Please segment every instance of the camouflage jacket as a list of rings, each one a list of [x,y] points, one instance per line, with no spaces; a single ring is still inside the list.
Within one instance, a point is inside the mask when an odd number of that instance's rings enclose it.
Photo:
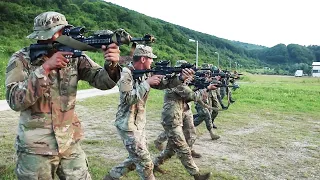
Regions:
[[[190,104],[186,104],[192,101],[194,101],[205,106],[202,94],[206,91],[205,89],[201,89],[196,91],[194,91],[186,85],[182,84],[174,88],[166,89],[165,92],[164,99],[164,103],[162,113],[162,124],[166,126],[170,126],[174,127],[178,126],[182,126],[182,115],[185,110],[191,109]]]
[[[216,90],[202,91],[200,92],[202,96],[202,102],[200,101],[195,102],[196,107],[198,105],[204,108],[210,108],[208,107],[212,108],[213,107],[209,107],[213,104],[213,101],[217,101],[217,93],[219,89],[218,87]],[[209,106],[207,106],[203,105],[203,103],[204,103]]]
[[[42,65],[46,57],[38,58],[35,63],[30,64],[29,49],[25,48],[13,54],[9,61],[6,72],[6,99],[12,110],[20,111],[20,118],[18,128],[18,133],[16,141],[17,150],[36,154],[55,155],[62,153],[75,143],[81,139],[83,135],[83,129],[74,109],[76,100],[77,86],[79,80],[85,80],[91,85],[99,89],[105,90],[114,87],[116,84],[109,76],[106,70],[91,60],[88,56],[84,55],[78,58],[71,58],[67,67],[59,70],[53,70],[46,76]],[[117,75],[120,79],[120,70]]]
[[[137,80],[134,80],[130,69],[124,67],[121,73],[121,77],[118,83],[120,94],[120,103],[118,107],[118,111],[116,115],[115,126],[120,129],[124,131],[128,131],[143,130],[145,126],[146,122],[146,103],[150,89],[150,85],[146,82],[147,76],[146,75]],[[152,86],[152,88],[158,89],[162,89],[171,88],[176,86],[182,83],[178,78],[170,79],[163,79],[158,86]]]

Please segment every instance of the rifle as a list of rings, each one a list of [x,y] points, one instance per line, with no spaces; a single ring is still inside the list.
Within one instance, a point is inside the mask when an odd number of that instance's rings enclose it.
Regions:
[[[143,74],[150,73],[156,74],[159,75],[163,75],[167,77],[165,78],[171,78],[182,72],[182,69],[187,68],[192,68],[193,66],[194,65],[186,64],[180,67],[170,67],[169,65],[170,61],[166,60],[162,60],[162,61],[157,62],[156,61],[155,66],[150,69],[142,70],[134,70],[132,71],[133,77],[134,79],[138,79],[138,78],[143,76]]]
[[[208,87],[208,86],[212,84],[216,86],[217,87],[235,87],[232,85],[228,85],[224,84],[220,81],[216,80],[208,81],[206,77],[198,77],[196,76],[194,80],[190,83],[189,84],[189,85],[193,85],[196,89],[204,89]]]
[[[167,77],[165,78],[171,78],[182,72],[182,68],[183,69],[187,68],[192,69],[197,72],[197,71],[204,70],[211,70],[208,68],[202,68],[200,69],[196,68],[195,64],[185,63],[178,67],[173,67],[169,66],[170,61],[166,60],[162,60],[160,61],[155,63],[155,66],[150,69],[144,70],[133,70],[132,72],[134,80],[142,76],[147,73],[154,73],[152,74],[163,75]]]
[[[44,43],[30,44],[30,53],[31,63],[41,56],[46,55],[53,51],[62,51],[73,52],[73,57],[79,57],[82,55],[82,51],[98,51],[103,44],[107,46],[110,44],[115,43],[119,46],[123,44],[129,45],[132,41],[132,43],[141,42],[145,44],[151,43],[155,42],[155,38],[151,34],[146,34],[144,37],[136,38],[131,37],[129,33],[128,33],[123,29],[119,29],[115,31],[105,30],[100,30],[95,32],[92,36],[87,37],[83,36],[86,31],[85,27],[66,27],[63,31],[61,36],[58,37],[55,42],[49,43],[50,44]]]

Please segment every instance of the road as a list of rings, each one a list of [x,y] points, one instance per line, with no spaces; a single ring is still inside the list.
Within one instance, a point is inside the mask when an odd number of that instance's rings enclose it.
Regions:
[[[95,89],[79,90],[77,93],[77,100],[85,99],[86,98],[96,96],[105,95],[109,94],[116,93],[118,92],[118,88],[116,85],[115,87],[109,90],[104,90]],[[10,110],[10,108],[7,103],[6,100],[0,100],[0,111]]]

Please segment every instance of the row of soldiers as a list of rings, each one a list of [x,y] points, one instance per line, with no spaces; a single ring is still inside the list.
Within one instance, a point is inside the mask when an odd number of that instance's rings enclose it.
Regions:
[[[111,89],[118,84],[120,97],[115,123],[116,128],[129,155],[123,162],[111,169],[104,179],[111,180],[119,179],[132,170],[136,170],[142,180],[155,180],[154,171],[165,172],[158,167],[176,153],[189,174],[197,180],[209,179],[211,172],[201,174],[192,157],[192,146],[196,138],[194,126],[199,124],[204,120],[209,123],[208,128],[212,139],[220,138],[212,132],[212,123],[217,114],[216,102],[214,93],[217,89],[216,84],[209,84],[206,88],[191,90],[189,84],[193,80],[195,72],[192,68],[185,68],[177,75],[171,78],[166,78],[162,75],[154,74],[155,75],[144,74],[138,78],[133,77],[133,71],[150,69],[155,57],[150,46],[138,45],[133,52],[132,64],[126,68],[119,65],[120,50],[117,44],[113,43],[109,45],[101,47],[105,62],[103,67],[97,64],[84,53],[79,57],[73,57],[73,52],[67,52],[52,50],[30,61],[30,48],[26,47],[13,54],[8,63],[6,70],[6,100],[13,111],[20,111],[18,130],[16,141],[17,161],[15,172],[19,180],[54,179],[56,174],[59,179],[80,179],[91,180],[86,155],[80,146],[80,141],[83,137],[83,129],[80,121],[75,113],[75,106],[78,81],[82,80],[87,81],[93,87],[104,90]],[[165,89],[163,110],[161,116],[164,132],[160,135],[161,143],[167,139],[167,144],[159,156],[152,160],[147,147],[145,128],[146,122],[146,104],[150,88]],[[71,26],[67,21],[64,15],[56,12],[45,12],[37,16],[34,20],[34,31],[27,37],[36,40],[39,44],[52,43],[61,36],[64,29]],[[189,102],[195,101],[198,114],[194,122]]]

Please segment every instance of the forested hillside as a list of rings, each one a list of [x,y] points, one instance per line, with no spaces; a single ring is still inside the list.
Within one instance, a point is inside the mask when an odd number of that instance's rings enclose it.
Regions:
[[[65,15],[70,24],[77,26],[84,26],[89,30],[106,29],[114,30],[118,28],[124,28],[133,36],[141,37],[146,33],[151,33],[157,38],[157,42],[153,45],[156,53],[160,59],[175,61],[179,59],[185,59],[191,62],[195,59],[196,44],[188,41],[189,38],[195,39],[199,41],[199,65],[203,62],[217,64],[218,55],[214,52],[218,52],[220,56],[220,65],[224,68],[228,68],[231,58],[233,69],[235,66],[235,62],[242,65],[242,67],[249,70],[267,66],[273,68],[279,68],[288,73],[294,71],[297,66],[304,66],[308,67],[314,61],[320,61],[320,46],[314,46],[307,47],[294,44],[286,45],[282,44],[269,48],[262,46],[228,40],[210,35],[198,32],[157,19],[149,17],[134,11],[109,3],[99,0],[2,0],[0,3],[0,52],[2,61],[6,61],[10,54],[24,46],[28,45],[31,41],[25,38],[28,34],[32,32],[33,20],[35,16],[44,11],[57,11]],[[121,47],[123,55],[127,55],[129,47]]]

